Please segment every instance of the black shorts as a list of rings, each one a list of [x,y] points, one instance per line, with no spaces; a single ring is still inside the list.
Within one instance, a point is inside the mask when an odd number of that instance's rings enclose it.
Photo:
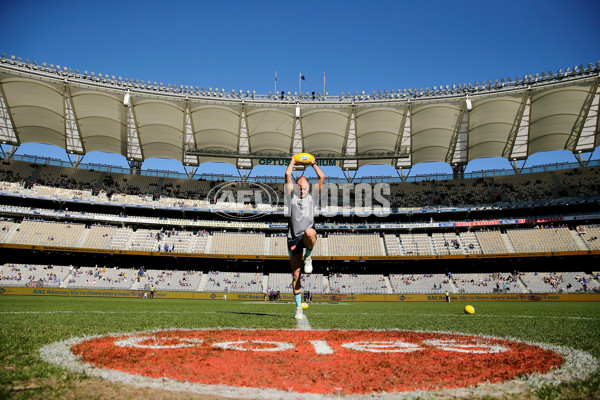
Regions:
[[[287,242],[289,254],[290,258],[299,253],[301,253],[304,248],[305,248],[303,240],[304,236],[304,232],[303,232],[298,236],[290,239],[288,236],[287,241]],[[307,229],[311,228],[314,229],[314,222],[310,226],[305,229]]]
[[[288,249],[290,258],[297,254],[302,252],[304,248],[304,241],[303,243],[304,234],[302,234],[294,238],[288,238],[287,241]]]

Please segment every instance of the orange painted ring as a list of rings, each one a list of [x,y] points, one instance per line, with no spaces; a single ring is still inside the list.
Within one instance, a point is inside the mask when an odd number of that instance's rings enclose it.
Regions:
[[[280,393],[287,392],[316,395],[370,395],[380,393],[404,393],[416,391],[432,391],[474,387],[485,382],[498,384],[535,373],[544,374],[560,368],[564,361],[563,355],[546,348],[513,340],[452,333],[402,331],[322,330],[271,330],[207,329],[203,330],[170,330],[142,333],[110,335],[82,340],[70,347],[70,351],[84,363],[106,371],[112,371],[154,379],[168,378],[173,381],[206,387],[250,388]]]

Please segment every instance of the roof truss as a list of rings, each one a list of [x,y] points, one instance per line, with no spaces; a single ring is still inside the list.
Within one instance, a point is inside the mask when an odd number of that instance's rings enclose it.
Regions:
[[[390,164],[399,169],[410,169],[418,161],[438,161],[461,166],[477,157],[503,157],[512,161],[526,159],[532,152],[564,149],[576,154],[593,151],[600,143],[600,65],[570,69],[554,74],[520,78],[513,82],[466,85],[459,90],[450,87],[379,94],[305,97],[298,98],[290,94],[280,97],[202,89],[122,80],[100,74],[90,76],[65,69],[31,65],[12,59],[0,58],[0,143],[13,146],[35,141],[62,146],[68,154],[84,155],[89,151],[103,149],[124,155],[129,162],[142,163],[146,157],[172,158],[191,168],[212,160],[230,162],[243,170],[252,168],[260,158],[281,158],[316,148],[315,157],[335,160],[343,170],[354,170],[365,164]],[[472,102],[488,103],[479,110],[466,110],[466,95]],[[477,116],[476,128],[470,128],[476,112]],[[418,111],[427,109],[425,118]]]

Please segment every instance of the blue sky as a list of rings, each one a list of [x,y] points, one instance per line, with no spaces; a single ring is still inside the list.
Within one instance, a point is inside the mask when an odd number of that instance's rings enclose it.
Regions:
[[[323,91],[323,73],[326,73],[328,93],[398,89],[488,81],[600,61],[600,2],[594,0],[554,1],[350,1],[112,1],[92,2],[1,0],[0,52],[42,62],[117,76],[168,83],[269,93],[274,89],[274,75],[278,72],[278,90],[297,91],[300,71],[307,78],[302,84],[302,91]],[[576,160],[570,153],[555,152],[532,156],[527,165]],[[23,145],[17,153],[40,154],[66,159],[64,152],[42,146]],[[510,168],[506,160],[486,159],[472,162],[467,170]],[[102,162],[117,165],[127,165],[122,157],[90,152],[82,162]],[[182,170],[179,162],[149,159],[143,167],[157,169]],[[451,168],[438,162],[415,166],[412,173],[449,172]],[[201,166],[201,171],[235,173],[234,166],[209,164]],[[367,167],[360,175],[395,174],[393,168]],[[279,175],[284,171],[259,168],[253,174]]]

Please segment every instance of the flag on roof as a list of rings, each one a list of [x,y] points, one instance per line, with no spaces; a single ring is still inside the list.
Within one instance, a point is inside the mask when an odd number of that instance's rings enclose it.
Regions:
[[[301,73],[300,74],[300,78],[301,80],[305,80],[305,76]]]

